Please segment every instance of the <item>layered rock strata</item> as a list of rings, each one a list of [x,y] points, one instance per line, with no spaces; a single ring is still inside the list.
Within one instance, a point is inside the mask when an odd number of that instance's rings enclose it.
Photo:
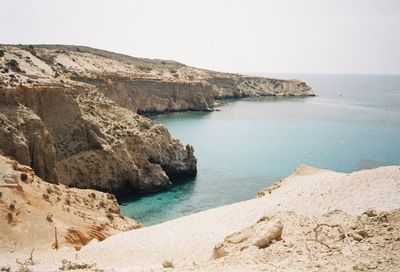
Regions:
[[[248,77],[193,68],[171,61],[142,59],[85,47],[52,45],[18,46],[2,45],[0,49],[0,152],[32,167],[40,177],[48,181],[81,188],[92,188],[117,193],[130,191],[143,192],[155,191],[167,188],[178,178],[196,175],[196,160],[192,147],[172,138],[165,127],[137,114],[143,114],[193,110],[211,110],[219,98],[273,95],[286,96],[302,96],[313,95],[311,88],[301,81]]]
[[[36,249],[57,249],[67,245],[78,249],[93,239],[102,240],[111,235],[119,232],[142,227],[134,220],[121,215],[115,196],[113,195],[92,190],[69,188],[63,185],[50,184],[39,178],[30,167],[4,157],[0,155],[0,233],[0,251],[2,256],[5,249],[21,251]]]

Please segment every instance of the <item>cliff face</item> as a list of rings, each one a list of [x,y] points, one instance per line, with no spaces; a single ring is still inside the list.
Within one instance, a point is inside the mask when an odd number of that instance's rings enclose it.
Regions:
[[[117,193],[129,191],[147,192],[168,188],[176,177],[196,175],[196,160],[191,146],[183,146],[179,141],[172,138],[165,127],[137,114],[192,110],[211,110],[218,98],[276,95],[291,95],[300,96],[313,95],[311,88],[301,81],[248,77],[193,68],[171,61],[141,59],[85,47],[49,45],[33,46],[4,46],[0,47],[0,148],[1,152],[33,167],[37,174],[46,180],[82,188],[93,188]]]
[[[0,147],[5,155],[10,155],[38,170],[38,174],[49,181],[62,183],[66,185],[82,188],[94,188],[105,191],[120,193],[131,191],[154,191],[169,187],[174,176],[190,176],[196,174],[196,159],[190,146],[184,147],[178,140],[172,139],[166,128],[125,108],[120,107],[96,90],[49,88],[22,88],[3,90],[1,98],[2,137],[0,139]]]
[[[99,90],[119,105],[140,113],[159,113],[171,111],[200,110],[210,110],[214,105],[215,99],[238,97],[271,96],[307,96],[314,95],[312,89],[303,82],[298,80],[285,80],[255,77],[247,77],[237,74],[223,73],[190,67],[173,61],[142,59],[86,47],[53,45],[45,45],[21,46],[0,46],[4,56],[0,60],[3,67],[2,84],[8,86],[29,85],[33,86],[41,84],[78,85],[88,85]],[[18,71],[15,75],[11,76],[10,70]]]
[[[114,195],[99,192],[92,190],[84,190],[73,188],[68,188],[63,185],[50,184],[37,177],[31,168],[4,157],[0,155],[0,234],[0,251],[4,254],[7,248],[18,251],[35,248],[54,249],[63,246],[72,246],[78,249],[93,239],[102,240],[111,235],[119,232],[142,227],[135,220],[121,216],[118,205]]]

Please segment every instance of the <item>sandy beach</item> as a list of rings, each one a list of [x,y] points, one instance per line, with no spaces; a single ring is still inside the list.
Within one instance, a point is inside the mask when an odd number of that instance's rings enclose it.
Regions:
[[[349,174],[317,169],[301,165],[291,176],[276,183],[268,189],[259,193],[259,197],[249,200],[205,211],[149,227],[117,234],[101,242],[93,241],[79,251],[68,249],[41,251],[36,252],[35,258],[40,261],[34,266],[35,270],[51,270],[60,265],[62,258],[77,263],[93,264],[106,271],[147,271],[163,269],[162,263],[167,260],[171,260],[175,268],[184,270],[197,269],[210,264],[214,246],[223,241],[226,236],[257,223],[262,216],[286,218],[288,222],[295,222],[289,218],[295,216],[307,221],[307,218],[319,218],[328,213],[334,213],[339,210],[351,217],[359,216],[368,209],[372,209],[378,212],[392,211],[400,208],[400,167],[396,166],[381,167],[371,170],[365,170]],[[2,256],[2,263],[10,262],[12,266],[17,253],[11,253]],[[245,265],[239,270],[246,271]],[[287,223],[283,222],[283,229]],[[255,266],[256,271],[260,267]],[[31,251],[27,249],[27,254]]]

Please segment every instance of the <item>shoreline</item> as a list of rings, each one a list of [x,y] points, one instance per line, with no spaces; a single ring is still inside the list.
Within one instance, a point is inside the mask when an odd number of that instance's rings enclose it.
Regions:
[[[112,236],[101,242],[92,241],[78,252],[64,248],[56,252],[50,249],[46,251],[37,252],[36,258],[41,260],[41,265],[33,266],[34,270],[55,268],[64,258],[76,263],[96,264],[96,267],[116,271],[127,270],[136,271],[163,270],[162,263],[166,260],[172,260],[175,268],[184,271],[199,269],[203,266],[221,265],[219,261],[210,261],[214,246],[223,241],[226,236],[254,224],[264,217],[273,218],[277,216],[288,222],[299,220],[311,220],[311,218],[324,218],[324,214],[334,214],[338,209],[347,214],[345,217],[353,218],[372,208],[378,213],[392,211],[400,208],[400,166],[394,166],[381,167],[371,170],[365,170],[354,172],[350,174],[301,166],[290,176],[282,180],[280,186],[260,197],[208,210],[155,225],[132,231],[123,232]],[[14,260],[17,256],[21,259],[22,252],[12,254],[8,252],[7,260]],[[282,221],[284,230],[287,223]],[[260,252],[251,247],[252,252]],[[229,260],[228,256],[220,260]],[[245,265],[242,270],[247,270]]]

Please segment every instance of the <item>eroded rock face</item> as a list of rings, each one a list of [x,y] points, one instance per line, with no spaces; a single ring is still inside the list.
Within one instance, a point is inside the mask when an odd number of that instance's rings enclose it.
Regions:
[[[57,249],[64,246],[71,246],[78,249],[85,245],[93,239],[102,240],[113,234],[142,227],[143,226],[134,220],[121,215],[117,201],[114,195],[91,190],[85,190],[74,188],[69,188],[63,185],[51,184],[40,179],[31,168],[0,155],[0,250],[1,254],[10,250],[23,251],[29,248]]]
[[[57,182],[57,175],[55,169],[55,151],[53,137],[47,130],[42,121],[34,112],[22,105],[17,103],[6,103],[1,105],[0,122],[0,147],[5,155],[9,155],[13,157],[23,164],[30,165],[38,171],[38,175],[50,181]]]
[[[175,177],[196,175],[196,160],[192,147],[182,145],[179,141],[172,138],[166,128],[157,123],[119,106],[96,90],[49,88],[18,88],[2,90],[0,107],[1,133],[0,145],[4,155],[8,155],[31,166],[42,176],[53,182],[57,181],[66,185],[81,188],[93,188],[108,192],[125,193],[130,191],[145,192],[161,190],[169,187]]]
[[[0,84],[7,86],[18,86],[22,84],[26,86],[36,86],[46,84],[53,84],[62,85],[69,84],[95,87],[119,105],[138,113],[161,113],[175,111],[200,110],[210,110],[215,106],[215,99],[266,96],[311,96],[315,93],[306,83],[298,80],[287,80],[257,77],[251,77],[228,73],[223,73],[190,67],[180,63],[172,61],[143,59],[86,47],[58,45],[41,45],[29,46],[25,45],[11,46],[0,45],[0,49],[4,50],[4,56],[0,58]]]
[[[200,264],[193,271],[328,271],[342,270],[347,271],[390,271],[400,266],[400,239],[399,235],[400,225],[400,210],[396,209],[389,212],[366,211],[359,216],[349,215],[339,210],[335,210],[321,216],[306,217],[292,212],[286,212],[278,213],[269,218],[266,216],[260,219],[257,223],[242,229],[226,237],[223,242],[219,243],[213,248],[211,260]]]
[[[0,45],[3,54],[0,59],[0,150],[2,154],[13,157],[22,163],[30,165],[39,176],[49,181],[82,188],[92,188],[119,193],[130,191],[145,192],[161,190],[170,186],[175,178],[196,175],[196,160],[192,146],[185,146],[171,137],[165,127],[137,114],[159,113],[192,110],[211,110],[216,104],[216,99],[233,97],[274,96],[304,96],[313,95],[311,88],[301,81],[248,77],[193,68],[171,61],[142,59],[85,47],[52,45],[18,46]]]

